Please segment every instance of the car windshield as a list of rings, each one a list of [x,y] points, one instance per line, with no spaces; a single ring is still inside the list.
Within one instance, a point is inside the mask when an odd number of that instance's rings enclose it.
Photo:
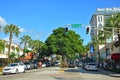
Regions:
[[[16,66],[19,64],[15,63],[10,64],[7,66],[11,67]]]
[[[96,65],[96,63],[88,63],[88,65]]]
[[[31,64],[29,62],[25,62],[24,64]]]

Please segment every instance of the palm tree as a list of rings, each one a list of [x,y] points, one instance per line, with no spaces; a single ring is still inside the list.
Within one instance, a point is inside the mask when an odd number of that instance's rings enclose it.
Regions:
[[[8,60],[9,58],[11,48],[12,38],[14,36],[18,37],[19,33],[20,35],[20,30],[16,25],[12,24],[8,25],[6,25],[4,29],[5,34],[9,34],[9,43],[8,56]]]
[[[100,39],[100,35],[96,35],[98,36],[94,36],[92,40],[91,44],[93,44],[94,48],[94,54],[97,55],[98,53],[98,58],[97,59],[98,63],[98,67],[100,63],[100,53],[99,46],[102,42],[102,41],[98,39]]]
[[[5,44],[3,40],[2,40],[0,40],[0,54],[3,50],[4,52]]]
[[[105,46],[106,54],[106,58],[108,54],[107,53],[107,39],[109,39],[111,35],[111,33],[103,31],[100,31],[98,37],[100,42],[98,43],[100,44],[104,44]]]
[[[32,38],[28,35],[24,35],[24,36],[20,38],[21,40],[20,44],[24,44],[24,51],[26,49],[27,45],[27,43],[28,45],[31,39]]]
[[[32,48],[34,53],[41,53],[41,49],[43,45],[43,43],[39,40],[31,40],[29,44],[30,44],[29,47]]]
[[[115,14],[110,17],[109,18],[105,20],[105,30],[113,32],[112,31],[114,28],[114,32],[117,33],[118,37],[118,41],[116,43],[118,44],[114,46],[116,46],[116,47],[120,46],[120,13],[116,14]],[[111,35],[113,36],[112,33]],[[109,29],[109,27],[110,27],[110,28]]]
[[[18,47],[16,47],[16,51],[19,52],[20,52],[20,48]]]

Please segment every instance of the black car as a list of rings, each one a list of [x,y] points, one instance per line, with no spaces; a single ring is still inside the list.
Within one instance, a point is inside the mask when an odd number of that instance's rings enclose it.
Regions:
[[[33,60],[32,62],[34,66],[34,69],[37,69],[38,67],[38,62],[40,61],[36,60]]]
[[[76,65],[74,61],[70,61],[68,64],[68,67],[71,68],[75,68]]]

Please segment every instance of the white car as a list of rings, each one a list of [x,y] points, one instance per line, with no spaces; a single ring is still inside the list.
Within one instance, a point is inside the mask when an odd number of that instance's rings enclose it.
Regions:
[[[97,65],[98,64],[90,62],[89,64],[89,62],[85,64],[84,67],[86,70],[98,70]]]
[[[2,73],[4,75],[10,73],[18,73],[22,72],[25,73],[26,71],[26,66],[21,62],[17,62],[19,63],[11,63],[7,66],[3,68]]]
[[[42,67],[46,67],[46,63],[42,63]]]
[[[79,67],[82,67],[83,65],[83,63],[82,62],[78,62],[76,65]]]

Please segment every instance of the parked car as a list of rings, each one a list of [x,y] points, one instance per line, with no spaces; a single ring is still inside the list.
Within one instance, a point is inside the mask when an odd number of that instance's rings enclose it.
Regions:
[[[34,66],[32,62],[28,61],[23,63],[26,65],[27,70],[34,69]]]
[[[46,67],[50,67],[51,65],[51,63],[50,62],[46,62]]]
[[[98,70],[97,65],[97,64],[93,62],[89,62],[84,65],[84,69],[89,70]]]
[[[78,62],[76,65],[78,66],[76,67],[82,67],[83,65],[83,63],[82,62]]]
[[[53,61],[52,66],[59,66],[60,64],[60,62],[56,62],[58,61],[54,62]]]
[[[17,62],[19,63],[11,63],[7,66],[4,67],[2,71],[3,76],[4,74],[13,73],[18,73],[22,72],[25,73],[26,71],[26,66],[21,62]]]
[[[48,67],[52,66],[52,62],[50,60],[46,60],[45,63],[46,63],[46,67]]]
[[[46,67],[46,63],[42,63],[42,67]]]
[[[76,66],[76,64],[74,60],[70,60],[68,63],[68,67],[71,68],[75,68]]]
[[[33,60],[32,62],[35,70],[36,69],[38,68],[38,60]]]

